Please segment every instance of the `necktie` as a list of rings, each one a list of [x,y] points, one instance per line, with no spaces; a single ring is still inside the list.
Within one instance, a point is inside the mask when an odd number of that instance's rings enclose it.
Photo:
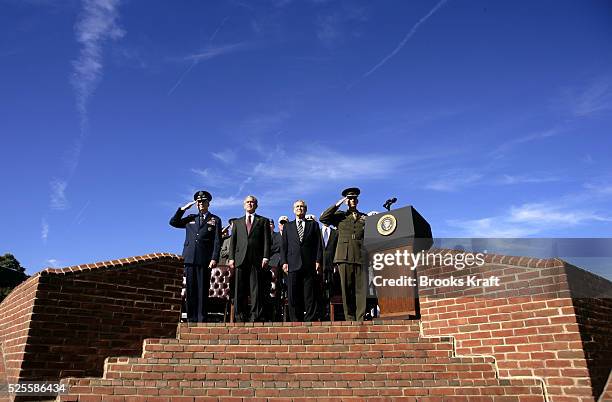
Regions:
[[[302,242],[304,233],[303,222],[302,220],[298,220],[298,224],[297,228],[300,241],[301,242]]]
[[[326,247],[328,242],[329,236],[329,228],[324,228],[323,241],[324,239],[324,244]]]
[[[250,233],[252,226],[252,215],[250,215],[247,217],[247,221],[246,225],[247,229],[247,233]]]

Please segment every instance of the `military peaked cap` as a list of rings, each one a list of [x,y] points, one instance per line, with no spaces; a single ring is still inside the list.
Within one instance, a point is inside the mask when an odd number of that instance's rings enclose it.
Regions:
[[[200,190],[202,191],[197,191],[194,195],[194,199],[195,201],[202,200],[206,200],[211,201],[212,199],[212,195],[207,191],[206,191]]]
[[[360,189],[356,187],[352,187],[350,188],[346,188],[346,189],[342,191],[342,196],[351,198],[352,197],[356,197],[360,195]]]

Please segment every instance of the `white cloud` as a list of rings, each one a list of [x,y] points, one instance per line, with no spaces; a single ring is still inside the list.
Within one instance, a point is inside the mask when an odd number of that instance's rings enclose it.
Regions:
[[[46,260],[46,264],[53,268],[57,268],[60,267],[60,261],[56,259],[51,258]]]
[[[394,172],[396,167],[400,164],[402,159],[385,155],[348,153],[344,154],[320,148],[316,150],[311,147],[312,152],[306,153],[298,158],[286,153],[276,153],[276,158],[256,164],[253,172],[255,177],[259,177],[276,180],[291,181],[297,180],[302,181],[319,182],[323,180],[350,180],[359,179],[365,176],[371,179],[388,176]]]
[[[393,176],[401,166],[414,163],[413,158],[396,156],[382,155],[364,152],[349,152],[343,153],[331,150],[321,146],[312,144],[308,145],[309,152],[297,157],[277,144],[272,152],[264,144],[259,144],[257,148],[244,151],[250,155],[249,161],[243,161],[235,166],[226,166],[222,169],[210,167],[202,169],[192,169],[193,173],[204,179],[210,186],[218,188],[217,195],[212,195],[215,208],[242,205],[243,197],[256,189],[258,197],[268,205],[274,205],[285,202],[296,195],[304,196],[320,189],[321,183],[342,183],[385,178]],[[213,181],[222,177],[222,181],[215,184]],[[237,159],[241,151],[237,151]]]
[[[473,237],[506,238],[512,238],[523,237],[534,234],[532,229],[518,225],[509,225],[498,217],[488,217],[490,218],[485,218],[469,220],[451,220],[446,223],[460,230],[459,235],[462,236]]]
[[[280,130],[291,116],[288,112],[282,111],[281,112],[266,114],[252,115],[241,124],[240,129],[242,131],[248,132],[248,134],[257,136],[263,134],[268,134],[274,131]],[[259,148],[263,151],[263,149]]]
[[[73,63],[74,70],[72,79],[72,83],[77,95],[77,106],[83,126],[87,120],[87,104],[101,77],[103,69],[102,56],[102,45],[106,40],[122,38],[124,31],[117,25],[119,0],[84,0],[82,10],[75,28],[77,41],[81,46],[79,56]]]
[[[612,195],[612,184],[606,183],[587,183],[583,186],[589,190],[593,193],[599,195]]]
[[[50,205],[51,209],[58,210],[65,210],[69,208],[69,204],[67,200],[65,192],[67,187],[68,182],[59,179],[55,179],[50,182],[51,191],[50,196]]]
[[[582,88],[574,88],[566,90],[565,97],[573,114],[578,117],[584,117],[605,111],[612,110],[612,78],[608,77],[603,77],[595,80],[588,85]]]
[[[586,209],[573,208],[566,205],[547,203],[527,203],[517,207],[512,205],[504,215],[468,220],[451,220],[446,223],[460,230],[460,236],[475,237],[525,237],[574,227],[594,222],[612,222],[612,217],[603,216]]]
[[[427,189],[438,191],[452,192],[471,185],[479,181],[483,177],[482,174],[460,170],[460,171],[451,172],[446,174],[441,177],[430,182],[425,185],[426,190]]]
[[[566,208],[550,204],[542,203],[531,203],[524,204],[519,207],[512,207],[508,219],[509,222],[534,224],[539,225],[552,225],[571,226],[578,225],[587,221],[610,221],[610,218],[603,217],[590,211]]]
[[[76,39],[80,46],[79,56],[73,63],[73,71],[71,79],[71,83],[75,91],[77,109],[80,119],[80,134],[66,153],[67,179],[54,179],[51,183],[51,208],[57,210],[63,210],[69,207],[65,192],[69,180],[77,168],[86,135],[86,130],[88,118],[88,103],[95,90],[102,75],[103,67],[102,45],[108,40],[121,38],[125,32],[117,25],[119,0],[82,0],[82,9],[75,26]]]
[[[243,204],[243,198],[241,197],[230,196],[228,197],[213,197],[213,201],[211,203],[211,207],[222,209],[222,208],[240,206]]]
[[[47,241],[49,232],[49,225],[46,219],[44,218],[43,217],[41,224],[41,238],[44,244]]]
[[[491,152],[491,156],[496,157],[502,157],[508,152],[515,148],[531,142],[543,140],[552,137],[559,135],[564,132],[559,128],[553,128],[547,130],[535,132],[503,143]]]
[[[228,150],[230,149],[215,153],[212,153],[212,156],[216,159],[226,164],[230,164],[236,161],[236,155],[235,151],[231,150]]]
[[[557,177],[549,176],[540,176],[528,175],[530,176],[524,175],[516,175],[516,176],[504,174],[500,180],[500,183],[509,185],[527,183],[538,183],[553,182],[561,180]]]
[[[323,15],[319,15],[315,22],[315,33],[324,46],[330,48],[340,44],[350,37],[357,37],[361,36],[358,23],[363,22],[368,20],[368,16],[365,8],[356,6],[352,4],[348,3],[343,6],[342,10],[331,14]]]

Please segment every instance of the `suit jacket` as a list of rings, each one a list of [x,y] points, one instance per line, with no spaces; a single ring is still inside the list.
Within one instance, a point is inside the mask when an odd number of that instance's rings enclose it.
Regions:
[[[347,211],[339,211],[339,206],[333,205],[323,212],[320,217],[320,222],[330,225],[336,226],[338,230],[338,242],[333,263],[344,263],[363,264],[362,249],[366,214],[357,211],[357,219],[354,218],[352,214]]]
[[[268,219],[254,213],[254,217],[250,233],[247,232],[246,223],[246,216],[238,218],[233,221],[232,232],[229,250],[229,260],[234,260],[235,266],[240,266],[247,260],[253,264],[260,265],[263,258],[270,258],[271,238],[271,232]]]
[[[219,263],[222,265],[226,265],[228,260],[229,254],[230,236],[226,236],[228,237],[224,237],[223,236],[221,249],[220,254],[220,259]]]
[[[272,232],[271,237],[272,235],[272,244],[271,248],[269,265],[271,266],[278,267],[280,264],[280,257],[282,238],[281,234],[278,232]]]
[[[326,246],[323,242],[323,234],[321,228],[321,235],[323,247],[323,270],[329,270],[333,269],[333,263],[335,255],[337,245],[338,241],[338,233],[336,229],[330,228],[329,227],[330,231],[328,241]]]
[[[303,268],[315,270],[315,262],[322,262],[322,242],[318,224],[313,221],[305,221],[304,232],[302,241],[300,243],[296,221],[291,221],[285,224],[283,231],[281,253],[281,265],[287,263],[291,272],[297,271]]]
[[[217,216],[209,212],[206,217],[206,221],[202,222],[199,214],[193,214],[183,217],[184,212],[180,207],[169,221],[171,226],[178,228],[186,228],[186,234],[183,251],[184,264],[203,265],[208,266],[211,260],[219,261],[220,252],[222,240],[221,239],[221,219]]]

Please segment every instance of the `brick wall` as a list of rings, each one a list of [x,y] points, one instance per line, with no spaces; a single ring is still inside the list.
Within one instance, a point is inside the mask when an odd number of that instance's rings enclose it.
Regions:
[[[608,380],[600,397],[599,402],[611,402],[612,400],[612,372],[611,372],[608,378]]]
[[[575,274],[570,278],[567,264],[559,259],[540,259],[491,255],[486,255],[484,266],[468,268],[458,272],[454,267],[439,265],[420,267],[418,275],[439,278],[451,276],[466,277],[471,274],[484,279],[492,275],[500,277],[501,286],[495,290],[474,287],[468,288],[426,286],[419,289],[421,317],[425,334],[455,336],[458,355],[490,355],[496,358],[501,377],[539,376],[544,379],[550,399],[555,402],[592,401],[601,391],[600,374],[607,358],[596,344],[609,345],[612,332],[612,316],[601,316],[596,320],[584,318],[590,313],[597,310],[603,312],[610,305],[601,306],[597,299],[587,298],[575,307],[569,281],[583,281],[588,278]],[[602,280],[601,286],[612,289],[610,281]],[[598,334],[595,342],[591,337],[595,327]],[[590,373],[597,373],[592,384]],[[435,250],[436,252],[458,252],[450,250]]]
[[[40,277],[34,276],[14,289],[3,301],[0,305],[0,341],[2,348],[3,365],[5,369],[8,382],[14,382],[18,379],[22,361],[24,357],[27,340],[28,330],[28,322],[30,321]]]
[[[174,337],[180,314],[180,296],[183,270],[181,258],[172,254],[162,253],[58,269],[47,269],[37,274],[14,290],[0,306],[0,339],[2,343],[7,374],[10,381],[23,380],[55,380],[67,376],[87,376],[102,375],[104,358],[116,355],[136,355],[141,352],[143,339],[151,337]]]
[[[610,333],[612,329],[612,286],[608,280],[566,263],[566,273],[572,294],[576,316],[580,331],[587,364],[595,396],[602,393],[612,369],[612,337]]]

